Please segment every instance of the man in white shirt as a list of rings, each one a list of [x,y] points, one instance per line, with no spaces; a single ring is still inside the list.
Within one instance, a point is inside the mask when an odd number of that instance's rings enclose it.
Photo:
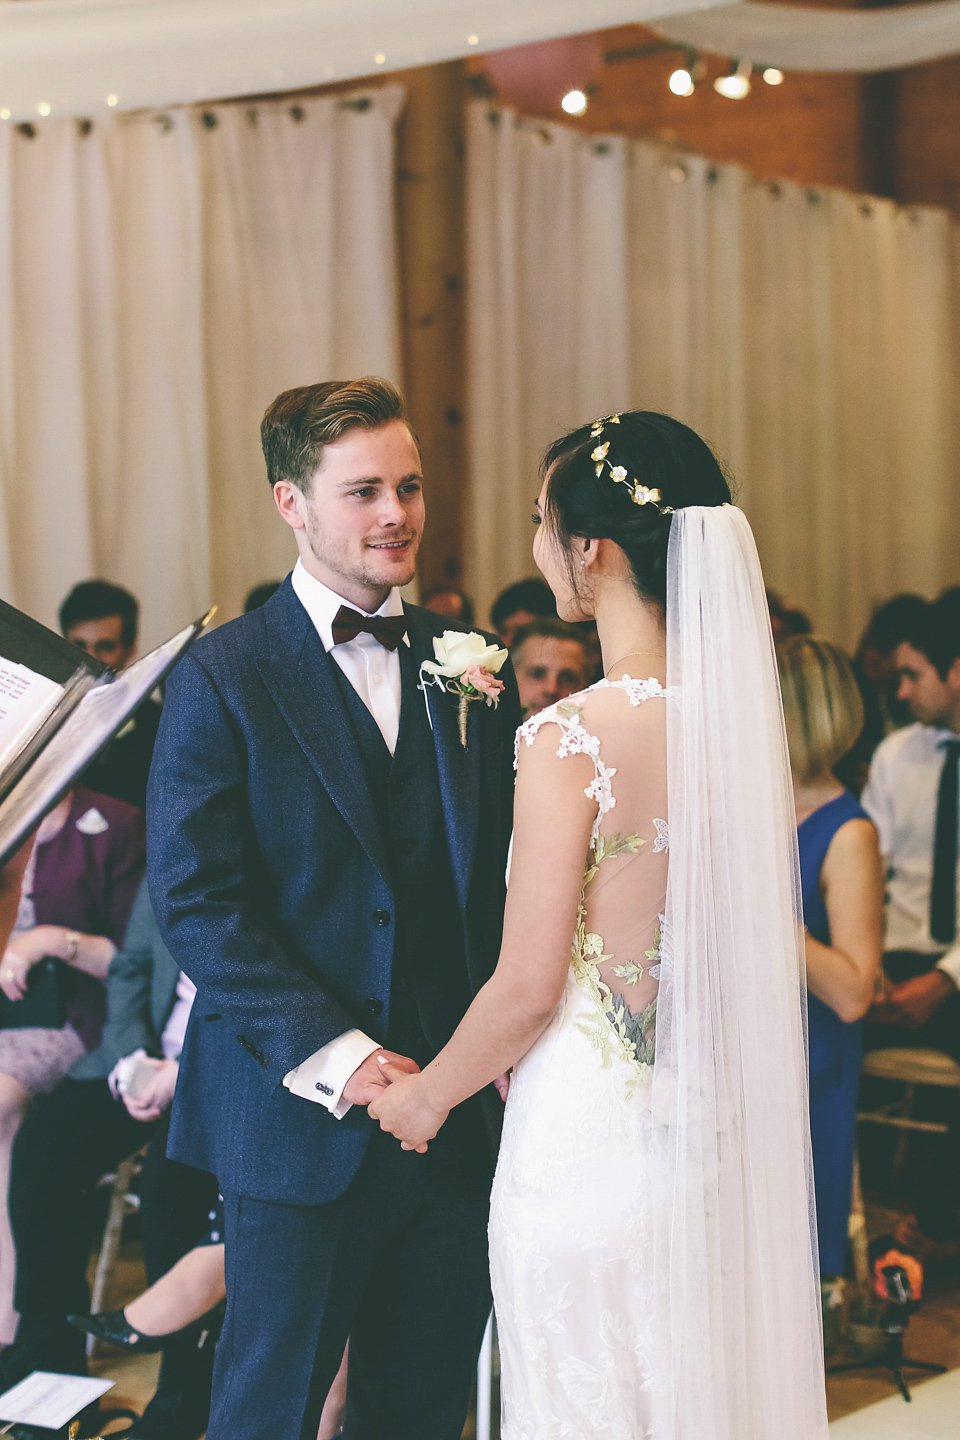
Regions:
[[[960,938],[957,925],[960,870],[958,863],[958,767],[960,763],[960,593],[948,592],[918,615],[910,640],[899,644],[896,654],[900,698],[908,703],[918,723],[892,734],[876,749],[862,803],[876,824],[887,869],[887,891],[884,994],[869,1014],[868,1046],[914,1045],[941,1049],[960,1061]],[[960,1192],[960,1149],[955,1125],[942,1150],[946,1166],[918,1218],[925,1235],[938,1239],[955,1230]]]

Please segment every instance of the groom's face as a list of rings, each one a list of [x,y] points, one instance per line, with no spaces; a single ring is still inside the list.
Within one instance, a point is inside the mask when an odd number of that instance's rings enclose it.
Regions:
[[[390,588],[412,581],[424,523],[424,507],[420,456],[410,431],[403,421],[393,421],[373,431],[354,430],[327,446],[305,492],[289,493],[289,506],[277,501],[285,518],[294,526],[304,567],[344,598],[368,611],[377,608]]]

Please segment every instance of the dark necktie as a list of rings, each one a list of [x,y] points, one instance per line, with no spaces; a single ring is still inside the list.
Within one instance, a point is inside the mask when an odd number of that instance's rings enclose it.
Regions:
[[[930,909],[930,932],[932,940],[947,945],[952,944],[956,936],[956,916],[958,841],[958,767],[960,763],[960,739],[946,741],[946,754],[939,785],[935,827]]]
[[[346,643],[354,639],[361,633],[370,633],[382,646],[391,651],[395,651],[406,633],[407,623],[404,616],[378,616],[366,617],[346,606],[341,606],[333,622],[332,635],[334,645]]]

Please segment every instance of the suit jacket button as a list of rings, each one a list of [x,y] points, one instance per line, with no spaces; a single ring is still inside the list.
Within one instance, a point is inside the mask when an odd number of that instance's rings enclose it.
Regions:
[[[372,1016],[379,1016],[383,1010],[383,1004],[378,998],[368,998],[365,1002],[365,1009],[368,1014]]]
[[[373,912],[373,919],[376,925],[380,927],[385,927],[389,925],[391,917],[388,911],[380,909]]]

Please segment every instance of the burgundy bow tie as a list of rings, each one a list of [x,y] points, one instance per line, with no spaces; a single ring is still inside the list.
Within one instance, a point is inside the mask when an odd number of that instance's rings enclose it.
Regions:
[[[404,616],[379,616],[366,617],[346,606],[341,606],[333,622],[332,635],[334,645],[346,643],[354,639],[361,633],[370,633],[382,646],[391,651],[396,651],[407,630],[407,623]]]

